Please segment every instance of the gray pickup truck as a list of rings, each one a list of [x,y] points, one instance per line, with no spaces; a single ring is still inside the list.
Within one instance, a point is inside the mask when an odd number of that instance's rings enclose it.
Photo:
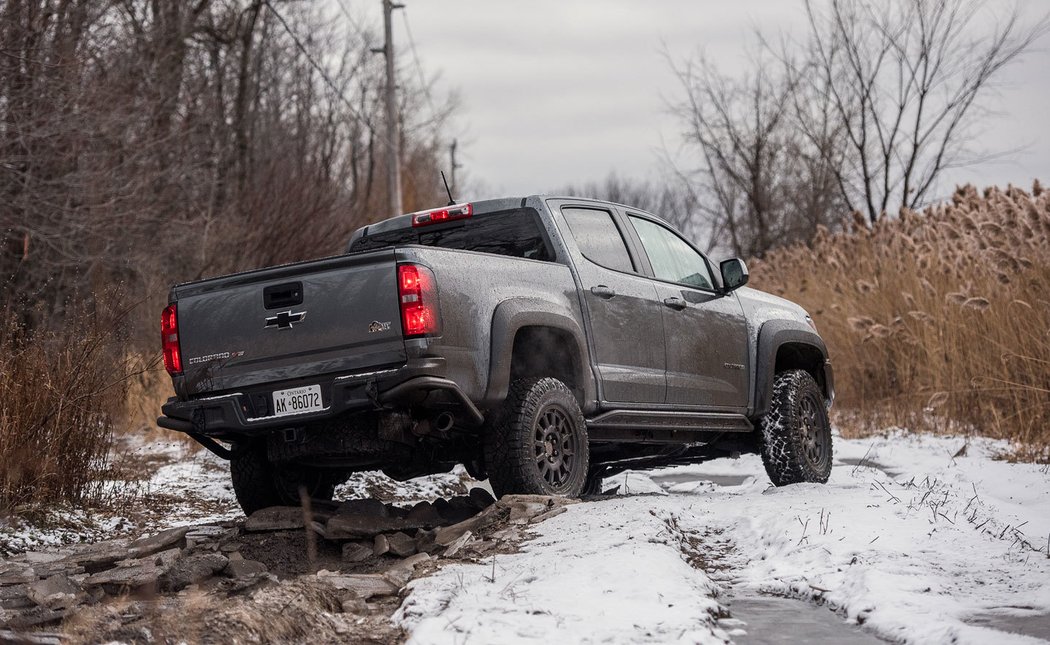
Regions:
[[[274,504],[297,503],[303,493],[324,499],[354,471],[378,470],[401,480],[449,470],[461,462],[476,479],[489,479],[495,493],[537,493],[575,496],[600,492],[601,478],[628,469],[690,463],[747,452],[760,453],[774,485],[828,481],[832,459],[828,412],[834,396],[833,375],[826,348],[807,312],[791,302],[746,287],[747,267],[736,258],[716,266],[661,218],[627,206],[580,198],[533,196],[459,204],[396,217],[356,230],[344,255],[176,285],[162,316],[162,352],[177,395],[164,404],[159,426],[186,433],[230,462],[233,486],[245,513]]]

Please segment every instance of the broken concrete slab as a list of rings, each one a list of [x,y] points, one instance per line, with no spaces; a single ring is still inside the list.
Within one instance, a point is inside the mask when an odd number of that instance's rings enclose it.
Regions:
[[[0,564],[0,586],[30,583],[39,578],[30,564],[14,562]]]
[[[496,499],[486,489],[479,487],[475,487],[469,490],[468,495],[469,498],[478,510],[482,510],[495,503]]]
[[[180,559],[167,571],[162,580],[162,584],[165,589],[176,591],[180,590],[192,584],[196,584],[211,577],[216,573],[223,570],[230,564],[227,557],[218,553],[198,553]]]
[[[370,498],[364,499],[354,499],[345,501],[338,506],[334,515],[368,515],[378,517],[390,517],[390,507],[382,502],[378,500]]]
[[[255,512],[245,521],[244,529],[249,532],[302,529],[305,525],[305,515],[303,509],[299,507],[278,506],[265,508]]]
[[[54,634],[38,632],[32,633],[19,632],[8,630],[0,630],[0,643],[16,645],[63,645],[68,642],[66,635],[62,634]]]
[[[329,519],[325,527],[328,538],[332,540],[370,538],[379,534],[418,529],[423,527],[421,523],[398,518],[369,515],[350,515],[340,514]]]
[[[84,568],[87,573],[91,574],[99,572],[111,567],[117,562],[128,558],[128,542],[124,540],[111,540],[93,544],[79,545],[73,548],[71,554],[67,557],[67,562]]]
[[[135,540],[128,545],[126,558],[142,558],[172,548],[181,548],[185,546],[185,538],[191,527],[177,527],[160,532],[155,535]]]
[[[451,557],[457,554],[465,545],[471,541],[473,537],[473,533],[468,530],[453,541],[444,552],[444,557]]]
[[[373,555],[378,556],[382,556],[390,551],[390,547],[388,539],[385,534],[380,534],[375,537],[373,545]]]
[[[266,573],[268,571],[266,565],[260,562],[254,560],[236,559],[231,558],[228,563],[222,571],[223,574],[232,578],[241,578]]]
[[[317,579],[326,583],[337,589],[352,591],[360,598],[364,600],[376,596],[386,596],[398,594],[400,587],[387,580],[382,574],[341,574],[323,570],[316,574]]]
[[[153,555],[147,558],[124,560],[119,562],[117,567],[93,574],[87,577],[83,583],[85,588],[102,587],[109,595],[115,595],[129,591],[159,588],[159,579],[178,561],[180,554],[180,549],[170,549]]]
[[[27,584],[20,584],[0,587],[0,609],[21,609],[34,606],[35,604],[27,595]]]
[[[389,551],[394,555],[401,557],[406,557],[416,553],[416,544],[414,538],[402,532],[397,532],[386,535],[389,547]]]
[[[373,546],[366,545],[358,542],[348,542],[343,544],[342,549],[342,559],[344,562],[357,563],[365,561],[373,556]]]
[[[467,531],[477,534],[486,528],[500,521],[508,519],[511,511],[502,501],[489,507],[480,513],[472,517],[451,526],[436,529],[434,538],[437,545],[448,546]]]
[[[80,589],[71,582],[68,577],[62,574],[57,574],[47,578],[30,583],[26,588],[26,595],[37,605],[53,609],[63,609],[76,606],[84,596]]]
[[[431,528],[446,523],[445,519],[438,512],[433,505],[426,501],[422,501],[413,506],[404,518],[408,521],[418,523],[422,527]]]
[[[510,511],[508,521],[512,523],[528,523],[534,517],[548,511],[549,507],[546,503],[534,502],[513,502],[508,504]]]

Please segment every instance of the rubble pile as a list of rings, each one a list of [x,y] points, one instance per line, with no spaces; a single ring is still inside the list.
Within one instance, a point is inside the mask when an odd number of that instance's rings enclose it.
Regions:
[[[370,599],[398,596],[412,578],[438,566],[441,559],[477,560],[520,541],[528,526],[562,513],[572,500],[546,496],[508,495],[497,501],[482,488],[474,488],[469,495],[418,503],[410,508],[363,498],[340,503],[314,502],[309,510],[297,507],[274,507],[261,510],[245,519],[210,525],[174,528],[135,540],[116,540],[73,546],[54,552],[21,554],[0,562],[0,640],[13,633],[56,625],[85,608],[132,600],[154,603],[190,592],[225,597],[250,596],[260,590],[306,582],[334,591],[345,613],[366,613]],[[294,548],[274,551],[272,545],[295,538]],[[36,631],[36,637],[46,639],[50,636]]]

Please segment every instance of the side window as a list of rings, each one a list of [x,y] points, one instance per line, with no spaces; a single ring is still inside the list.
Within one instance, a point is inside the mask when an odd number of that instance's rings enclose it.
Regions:
[[[645,219],[630,216],[631,221],[640,239],[652,266],[656,279],[706,289],[713,289],[709,267],[703,257],[677,235],[665,227]]]
[[[630,257],[625,243],[610,213],[603,210],[580,208],[563,208],[562,212],[583,255],[593,262],[607,268],[625,272],[634,272],[635,268]]]

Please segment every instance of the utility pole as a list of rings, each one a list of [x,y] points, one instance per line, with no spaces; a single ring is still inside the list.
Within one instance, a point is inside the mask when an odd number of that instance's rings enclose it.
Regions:
[[[462,166],[456,162],[457,140],[453,139],[450,145],[450,167],[451,185],[450,189],[453,194],[456,194],[456,170]]]
[[[388,204],[392,217],[403,214],[400,163],[400,146],[399,125],[397,109],[394,49],[392,35],[392,13],[394,9],[404,8],[404,4],[397,4],[389,0],[383,0],[385,41],[383,51],[386,61],[386,85],[385,92],[387,128],[386,132],[387,150],[387,164]]]

